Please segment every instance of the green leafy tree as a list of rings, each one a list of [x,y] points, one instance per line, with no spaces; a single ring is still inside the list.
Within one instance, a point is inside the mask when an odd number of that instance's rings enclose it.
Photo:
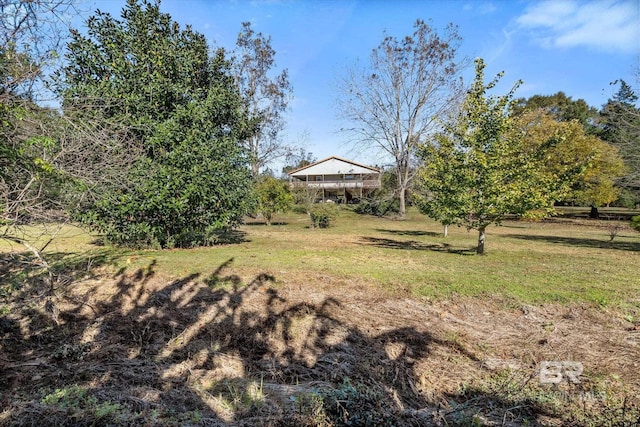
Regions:
[[[598,112],[596,108],[589,106],[584,99],[574,100],[563,92],[559,92],[552,95],[535,95],[529,98],[520,98],[514,101],[512,108],[512,113],[517,116],[522,114],[527,111],[543,110],[557,121],[564,122],[578,121],[584,128],[585,132],[589,134],[593,134],[597,132],[596,123],[598,116]]]
[[[204,36],[187,27],[183,29],[159,8],[159,2],[128,0],[119,20],[99,11],[87,21],[87,36],[73,30],[66,57],[66,65],[57,81],[65,113],[81,118],[123,124],[139,148],[134,167],[123,184],[113,183],[102,190],[98,199],[84,206],[78,216],[115,243],[136,246],[184,247],[213,243],[217,232],[236,226],[251,206],[251,184],[248,160],[240,144],[248,135],[249,126],[243,104],[223,50],[219,49],[211,55]]]
[[[528,111],[516,117],[516,129],[523,135],[526,151],[543,150],[546,154],[540,167],[550,180],[568,183],[571,190],[564,196],[563,201],[590,206],[597,213],[597,208],[608,204],[616,200],[620,191],[615,185],[616,179],[624,173],[624,164],[618,153],[616,148],[593,135],[588,135],[578,120],[559,121],[543,109]]]
[[[355,144],[366,150],[376,150],[393,161],[397,185],[396,195],[399,201],[399,215],[404,218],[406,211],[406,196],[414,180],[416,172],[416,149],[440,129],[440,122],[456,109],[462,94],[462,85],[459,76],[465,62],[458,59],[458,48],[461,39],[455,26],[449,25],[442,36],[421,19],[414,24],[414,33],[400,40],[389,35],[372,51],[369,66],[351,69],[341,81],[340,113],[349,124],[345,131],[350,134]]]
[[[288,187],[287,183],[272,177],[264,177],[258,181],[255,187],[255,191],[258,203],[258,209],[265,219],[267,225],[270,225],[274,214],[286,211],[292,207],[294,199]]]
[[[484,254],[486,230],[491,223],[499,223],[509,214],[523,215],[532,210],[549,207],[566,185],[551,179],[539,168],[540,160],[544,153],[539,150],[526,150],[521,134],[514,131],[514,124],[509,114],[510,102],[518,84],[505,96],[487,96],[487,91],[495,86],[501,75],[485,85],[484,80],[484,61],[477,58],[475,79],[457,117],[437,138],[437,143],[433,145],[423,145],[420,154],[424,162],[419,175],[421,194],[418,198],[418,205],[422,212],[445,224],[459,224],[478,231],[477,254]]]

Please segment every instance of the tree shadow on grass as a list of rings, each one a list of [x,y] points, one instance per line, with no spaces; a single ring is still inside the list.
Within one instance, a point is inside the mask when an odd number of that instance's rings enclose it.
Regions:
[[[318,302],[289,301],[273,286],[276,278],[263,272],[245,285],[239,276],[226,273],[234,261],[230,259],[206,276],[197,273],[164,283],[155,278],[155,262],[133,272],[119,271],[109,288],[105,277],[81,289],[59,289],[57,302],[60,312],[56,323],[36,305],[25,304],[0,317],[1,356],[0,361],[0,403],[7,425],[23,425],[36,418],[46,425],[125,425],[150,423],[154,425],[256,425],[303,425],[311,419],[313,409],[294,404],[307,395],[327,400],[325,417],[338,419],[370,416],[380,420],[395,420],[401,425],[422,425],[406,408],[423,408],[431,404],[418,391],[414,361],[429,357],[433,346],[449,346],[473,361],[476,355],[459,345],[407,326],[371,336],[340,319],[343,302],[330,296]],[[330,398],[338,399],[346,381],[354,386],[353,402],[329,403]],[[377,401],[366,400],[374,390]]]
[[[390,392],[413,404],[424,406],[428,403],[416,393],[411,360],[426,357],[435,339],[427,332],[404,328],[369,337],[337,318],[342,303],[330,297],[318,303],[286,301],[273,286],[276,277],[261,273],[245,285],[238,276],[224,274],[234,260],[228,260],[207,276],[194,274],[162,284],[154,276],[155,262],[133,272],[119,271],[115,277],[115,291],[99,299],[105,285],[102,281],[81,290],[69,288],[67,294],[59,293],[60,321],[54,322],[35,306],[24,307],[1,319],[3,356],[0,360],[0,404],[10,425],[21,425],[32,419],[48,420],[49,425],[122,425],[151,423],[155,425],[221,425],[243,421],[248,426],[259,420],[267,425],[283,419],[283,411],[294,411],[287,387],[293,388],[295,394],[305,390],[304,384],[325,384],[329,388],[347,378],[359,384],[389,384],[393,389],[380,389],[381,399],[393,402]],[[392,360],[384,350],[391,342],[403,350],[401,355]],[[398,415],[399,407],[393,405],[384,410]],[[265,402],[266,391],[276,399]],[[281,394],[281,406],[276,402]]]
[[[533,241],[541,241],[549,243],[559,244],[569,246],[576,246],[590,248],[607,249],[611,249],[627,251],[640,251],[640,241],[608,241],[596,239],[584,238],[565,237],[561,236],[543,235],[513,234],[507,234],[503,237]]]
[[[287,298],[275,284],[277,278],[264,272],[247,282],[231,271],[234,259],[229,259],[205,275],[197,273],[166,282],[155,275],[156,261],[134,271],[119,270],[114,276],[96,277],[95,282],[77,289],[71,285],[59,290],[59,322],[53,322],[50,317],[31,304],[14,305],[11,312],[0,316],[0,406],[3,410],[0,425],[31,425],[36,418],[40,425],[206,425],[271,426],[332,425],[388,425],[413,426],[434,425],[434,418],[456,423],[462,411],[441,412],[441,398],[421,393],[419,385],[426,373],[419,363],[445,351],[462,363],[482,364],[480,358],[459,341],[440,338],[422,326],[386,325],[381,332],[364,332],[349,310],[350,302],[332,296],[298,299]],[[529,402],[513,400],[498,418]],[[500,397],[492,391],[481,391],[482,398],[495,403]],[[466,396],[462,393],[449,396],[462,403]]]
[[[27,298],[34,295],[41,295],[58,287],[81,280],[87,280],[92,278],[99,272],[102,267],[114,265],[126,252],[110,248],[103,247],[89,252],[75,253],[57,252],[44,254],[44,260],[48,264],[48,268],[30,252],[6,252],[0,253],[0,297],[14,294],[12,298]]]
[[[236,229],[232,229],[230,230],[222,230],[215,233],[216,240],[215,241],[216,244],[237,244],[241,243],[250,242],[247,238],[247,233],[243,231]]]
[[[245,222],[245,224],[244,225],[253,227],[262,226],[266,227],[275,226],[285,226],[289,224],[288,222],[284,221],[272,221],[270,225],[267,225],[267,224],[265,220],[261,220],[257,221]]]
[[[384,233],[402,236],[421,236],[438,237],[442,237],[442,233],[432,232],[428,231],[414,230],[402,230],[380,229],[374,230],[378,232]]]
[[[362,239],[365,245],[373,245],[381,248],[406,250],[427,251],[442,252],[461,255],[475,255],[477,249],[473,248],[453,248],[450,244],[444,243],[427,244],[412,240],[397,240],[384,238],[370,237],[363,237]]]

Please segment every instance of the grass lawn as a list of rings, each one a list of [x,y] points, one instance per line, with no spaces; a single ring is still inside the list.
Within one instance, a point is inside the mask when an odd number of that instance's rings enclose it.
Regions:
[[[327,277],[346,283],[367,283],[387,290],[438,299],[455,295],[472,296],[493,295],[526,303],[561,302],[585,302],[601,306],[639,305],[640,235],[623,222],[560,219],[540,222],[510,222],[488,228],[486,256],[475,255],[476,231],[450,226],[449,236],[444,238],[439,224],[411,210],[404,221],[357,215],[345,208],[329,229],[309,229],[307,215],[293,214],[279,215],[271,227],[251,218],[240,230],[241,242],[212,247],[181,250],[116,251],[117,267],[147,267],[152,261],[156,272],[175,279],[198,273],[203,280],[224,264],[224,274],[238,276],[244,281],[264,272],[274,277],[276,282],[285,285],[300,285]],[[77,254],[88,251],[103,254],[106,249],[93,245],[94,238],[73,227],[66,227],[46,251]],[[622,226],[613,240],[609,240],[612,226]]]
[[[73,226],[64,226],[47,246],[45,257],[55,270],[53,293],[43,287],[43,277],[30,277],[22,266],[21,245],[0,241],[0,368],[0,425],[30,425],[35,418],[47,425],[234,425],[339,426],[365,419],[368,425],[639,425],[640,321],[640,235],[623,222],[559,219],[537,222],[509,222],[488,228],[486,256],[475,255],[476,233],[452,226],[444,239],[440,225],[411,210],[403,221],[357,215],[345,208],[330,229],[310,229],[308,216],[292,213],[276,217],[272,227],[252,218],[235,233],[236,242],[207,248],[135,251],[97,245],[97,238]],[[584,368],[579,383],[547,384],[538,379],[543,361],[578,361]],[[41,230],[25,229],[35,237]]]
[[[533,223],[527,222],[508,222],[488,229],[486,256],[478,256],[473,252],[477,236],[475,231],[451,226],[449,236],[444,238],[439,224],[415,212],[410,212],[407,220],[401,221],[357,215],[344,209],[330,229],[309,229],[306,216],[293,214],[278,216],[278,225],[266,226],[262,222],[250,221],[241,229],[246,235],[243,243],[200,249],[143,252],[138,262],[154,259],[161,270],[179,276],[195,273],[207,274],[230,259],[229,271],[246,279],[262,272],[270,274],[281,284],[302,284],[314,277],[330,276],[349,282],[365,281],[393,291],[398,290],[432,298],[442,298],[455,294],[474,296],[491,294],[530,303],[583,301],[600,305],[620,305],[638,299],[640,268],[640,235],[626,226],[611,242],[607,222],[565,221]]]

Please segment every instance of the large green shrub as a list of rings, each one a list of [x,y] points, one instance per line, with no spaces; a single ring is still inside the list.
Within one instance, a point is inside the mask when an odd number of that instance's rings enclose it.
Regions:
[[[97,199],[85,203],[77,217],[115,243],[130,246],[186,247],[211,243],[215,233],[237,226],[251,207],[252,186],[247,156],[240,143],[258,129],[261,123],[249,122],[223,50],[211,53],[204,37],[187,26],[184,30],[166,14],[160,12],[159,3],[128,0],[120,21],[100,11],[88,20],[86,35],[74,31],[67,48],[66,65],[58,80],[65,113],[78,119],[121,124],[129,129],[128,137],[139,149],[130,151],[135,165],[126,177],[96,190]]]

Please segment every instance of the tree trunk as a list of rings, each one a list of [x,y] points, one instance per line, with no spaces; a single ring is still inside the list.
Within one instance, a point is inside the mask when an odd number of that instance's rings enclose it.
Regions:
[[[448,235],[448,225],[446,224],[442,225],[444,226],[443,233],[444,237],[447,237]]]
[[[592,219],[599,219],[599,215],[598,208],[595,206],[591,206],[591,210],[589,216]]]
[[[401,218],[405,218],[406,214],[405,195],[406,190],[403,187],[399,192],[399,215]]]
[[[251,166],[253,179],[254,179],[256,182],[259,177],[259,166],[257,162],[252,162]]]
[[[477,251],[476,249],[477,254],[482,255],[484,254],[485,238],[485,232],[486,226],[481,226],[478,230],[479,233],[478,238],[478,242]]]

